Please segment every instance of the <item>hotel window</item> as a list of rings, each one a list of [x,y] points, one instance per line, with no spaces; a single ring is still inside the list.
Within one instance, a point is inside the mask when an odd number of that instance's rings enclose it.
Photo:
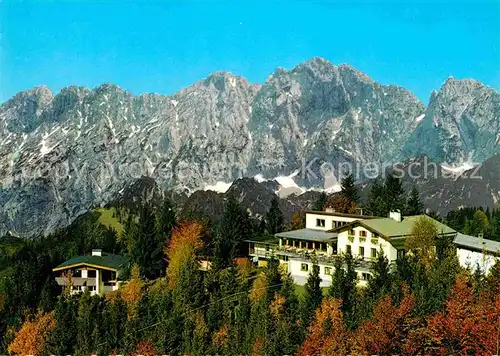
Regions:
[[[371,277],[372,276],[368,273],[362,273],[362,280],[364,281],[368,281]]]
[[[365,253],[365,251],[364,247],[360,246],[359,249],[359,255],[360,257],[364,257]]]
[[[327,275],[331,275],[331,267],[324,267],[324,274]]]
[[[346,253],[351,254],[352,254],[351,245],[346,245]]]
[[[350,235],[355,236],[355,230],[354,229],[350,229],[349,234]]]
[[[96,278],[96,270],[88,270],[87,273],[87,277],[90,278]]]
[[[376,258],[377,256],[377,250],[375,248],[371,248],[371,256],[372,258]]]
[[[308,270],[308,264],[306,263],[301,263],[301,271],[307,272]]]
[[[319,227],[325,227],[325,219],[316,219],[316,226]]]
[[[400,250],[397,250],[397,257],[398,259],[403,258],[406,254],[406,250],[402,249],[398,249]]]
[[[360,236],[362,237],[366,237],[367,236],[367,232],[363,230],[361,231],[360,232]]]

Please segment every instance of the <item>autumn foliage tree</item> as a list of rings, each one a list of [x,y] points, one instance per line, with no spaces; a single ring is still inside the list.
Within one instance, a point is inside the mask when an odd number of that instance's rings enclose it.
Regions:
[[[158,353],[151,341],[147,340],[144,340],[137,343],[135,351],[132,354],[135,356],[154,356],[158,354]]]
[[[356,203],[345,196],[346,195],[340,194],[336,194],[331,197],[325,204],[325,208],[331,208],[335,210],[337,212],[342,213],[355,214],[356,212],[357,207]]]
[[[498,295],[493,299],[484,296],[476,297],[469,277],[465,275],[459,275],[457,278],[443,312],[439,312],[429,318],[428,325],[432,339],[432,343],[435,349],[442,354],[497,354],[500,340],[500,299]]]
[[[144,292],[144,283],[141,279],[140,272],[140,267],[136,264],[134,264],[131,269],[131,275],[130,279],[120,290],[120,296],[127,307],[128,315],[129,319],[134,317],[137,313],[137,309],[140,301],[143,296]]]
[[[165,249],[165,253],[167,256],[169,261],[169,265],[166,272],[170,288],[173,289],[179,281],[181,273],[181,267],[191,259],[196,258],[196,250],[201,248],[203,245],[201,238],[203,226],[200,222],[182,222],[173,230],[172,235]]]
[[[389,295],[384,296],[375,307],[372,319],[362,324],[356,331],[353,337],[353,348],[363,353],[374,354],[390,354],[399,353],[398,350],[404,339],[405,333],[405,327],[415,302],[414,298],[405,287],[404,297],[399,305],[395,304]]]
[[[348,333],[345,328],[341,309],[341,301],[330,297],[323,299],[321,306],[316,311],[315,319],[309,327],[307,337],[304,343],[297,352],[297,355],[328,355],[347,354],[348,350],[347,339]]]
[[[405,243],[405,248],[415,253],[422,264],[428,268],[436,258],[435,247],[439,232],[435,223],[430,217],[422,216],[417,219],[413,225],[410,236],[407,239]]]
[[[290,226],[291,230],[296,230],[305,228],[306,221],[305,220],[305,214],[300,212],[294,212],[292,215],[291,222]]]
[[[33,318],[27,319],[17,333],[14,339],[8,348],[8,351],[17,355],[37,355],[42,354],[45,350],[47,339],[49,334],[55,325],[55,321],[53,313],[44,313],[46,314],[39,313]]]

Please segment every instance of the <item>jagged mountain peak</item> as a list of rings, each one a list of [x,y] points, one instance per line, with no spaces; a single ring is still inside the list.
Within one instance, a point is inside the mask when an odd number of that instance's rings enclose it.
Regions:
[[[0,107],[0,208],[0,233],[11,231],[27,236],[47,233],[68,223],[91,207],[106,204],[134,179],[143,176],[155,181],[160,188],[180,192],[193,192],[204,187],[234,181],[238,177],[266,176],[283,178],[305,188],[324,187],[326,182],[320,170],[324,163],[334,167],[347,163],[362,166],[375,162],[392,162],[406,159],[422,151],[441,161],[460,163],[463,157],[480,160],[497,151],[500,129],[498,93],[461,81],[449,81],[427,109],[411,92],[394,85],[381,85],[362,72],[346,64],[337,65],[317,56],[289,70],[276,69],[263,85],[249,83],[246,79],[228,72],[216,72],[173,95],[145,94],[136,96],[114,84],[104,84],[91,90],[75,86],[64,88],[55,96],[46,88],[35,88],[17,95]],[[269,185],[257,187],[254,181],[242,178],[229,190],[245,192],[259,189],[262,200],[276,188]],[[41,177],[35,174],[44,170],[49,170]],[[219,200],[219,195],[210,195],[210,199]],[[416,149],[408,143],[418,143]]]
[[[450,96],[471,94],[473,91],[478,90],[485,89],[494,91],[492,89],[487,87],[480,82],[473,79],[456,79],[453,77],[448,77],[447,79],[440,89],[438,95]]]

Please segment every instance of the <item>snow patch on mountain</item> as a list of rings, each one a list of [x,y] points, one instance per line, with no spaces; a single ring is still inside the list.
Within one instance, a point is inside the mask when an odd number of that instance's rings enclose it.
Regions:
[[[459,166],[452,166],[444,164],[441,164],[441,166],[444,170],[455,173],[461,173],[474,168],[475,166],[474,164],[469,162],[465,162],[465,163]]]
[[[208,190],[214,191],[220,193],[225,193],[228,191],[232,184],[232,182],[229,183],[221,181],[219,181],[214,185],[205,185],[203,189],[203,190],[207,191]]]

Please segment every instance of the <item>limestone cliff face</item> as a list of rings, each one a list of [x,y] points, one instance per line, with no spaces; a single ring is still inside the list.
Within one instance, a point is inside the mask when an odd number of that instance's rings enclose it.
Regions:
[[[110,201],[129,183],[140,177],[151,177],[161,188],[189,194],[205,186],[260,174],[267,178],[288,175],[301,169],[304,163],[314,161],[313,170],[317,173],[322,162],[335,166],[344,161],[362,165],[373,162],[393,162],[426,153],[440,162],[460,164],[470,158],[481,162],[500,150],[499,94],[475,81],[448,80],[441,90],[433,95],[427,109],[411,92],[400,87],[381,85],[348,65],[336,66],[321,58],[315,58],[290,70],[278,69],[261,85],[252,84],[243,78],[224,72],[217,72],[171,96],[148,94],[136,96],[114,85],[105,84],[93,89],[69,86],[55,96],[48,88],[39,87],[18,94],[0,106],[0,236],[8,231],[26,236],[48,233],[71,222],[90,208]],[[302,186],[323,187],[323,178],[297,174],[295,180]]]
[[[458,165],[469,161],[481,163],[493,155],[500,152],[500,94],[478,82],[473,80],[456,80],[450,77],[438,92],[432,93],[429,104],[424,117],[415,131],[405,145],[405,156],[410,157],[425,154],[440,162]]]

